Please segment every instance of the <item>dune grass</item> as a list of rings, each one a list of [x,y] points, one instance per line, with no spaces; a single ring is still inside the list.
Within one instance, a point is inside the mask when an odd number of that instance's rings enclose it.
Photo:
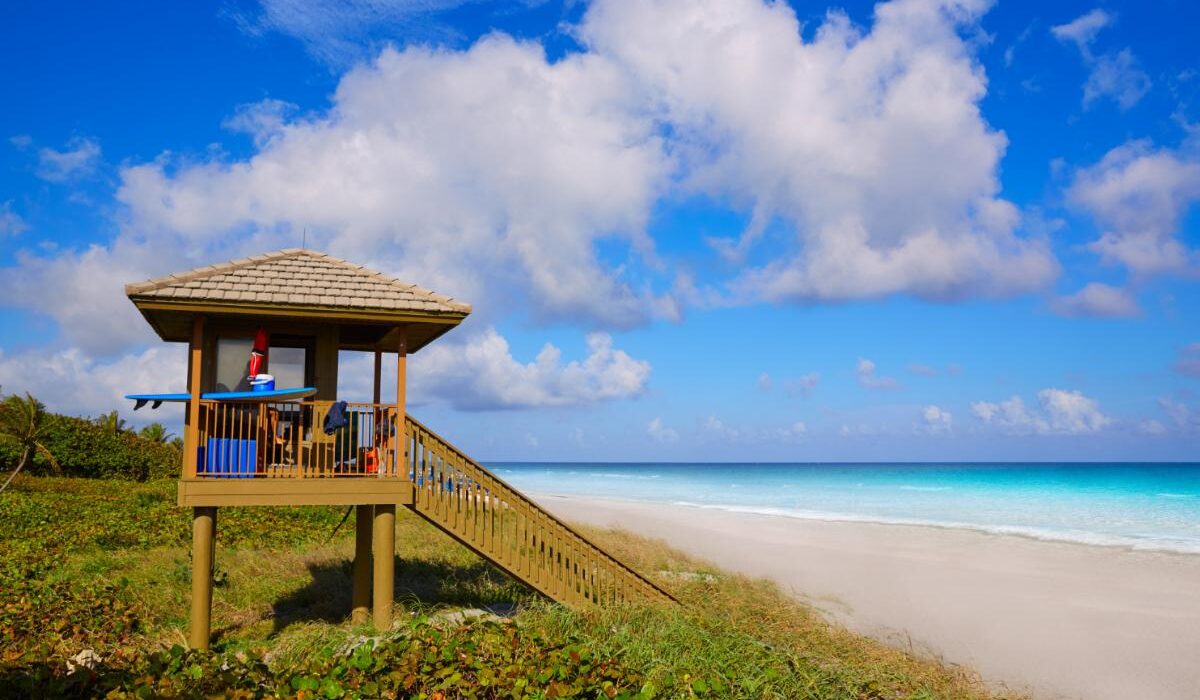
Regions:
[[[626,532],[586,530],[589,536],[679,596],[679,607],[626,606],[576,611],[544,601],[408,511],[397,512],[396,629],[384,635],[348,623],[353,519],[331,538],[344,508],[221,508],[213,615],[213,654],[199,655],[172,648],[185,643],[189,589],[189,513],[174,506],[174,481],[148,483],[21,477],[0,499],[0,687],[36,689],[48,696],[139,695],[189,697],[215,694],[346,697],[489,697],[995,698],[970,671],[896,649],[844,630],[767,582],[726,573],[655,542]],[[67,660],[90,649],[100,661],[94,670],[67,675]],[[512,618],[455,617],[456,609],[514,609]]]

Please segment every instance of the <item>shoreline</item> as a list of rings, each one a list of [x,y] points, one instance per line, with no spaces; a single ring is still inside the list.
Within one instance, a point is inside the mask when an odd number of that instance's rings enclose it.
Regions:
[[[652,507],[660,506],[700,511],[712,511],[767,518],[778,518],[803,522],[846,524],[968,532],[986,536],[1018,538],[1036,542],[1057,543],[1135,553],[1146,553],[1188,557],[1200,557],[1200,542],[1192,549],[1181,549],[1114,541],[1098,541],[1108,535],[1095,535],[1096,540],[1090,541],[1082,537],[1073,538],[1050,531],[1037,531],[1033,528],[998,526],[987,526],[947,521],[930,521],[878,518],[833,513],[816,515],[804,515],[767,507],[745,507],[729,505],[711,505],[681,501],[658,501],[530,491],[526,494],[535,499],[585,500],[590,502]]]
[[[975,668],[990,682],[1042,698],[1171,698],[1200,696],[1200,556],[1189,553],[1035,538],[1028,536],[930,525],[808,519],[723,509],[534,492],[531,497],[563,519],[601,527],[617,527],[658,539],[728,570],[774,580],[780,587],[851,629],[887,642]]]

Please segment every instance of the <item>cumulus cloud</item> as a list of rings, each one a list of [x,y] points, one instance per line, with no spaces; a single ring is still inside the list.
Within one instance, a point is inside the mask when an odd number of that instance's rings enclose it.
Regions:
[[[1146,435],[1159,436],[1167,433],[1167,429],[1160,421],[1151,419],[1143,421],[1138,424],[1138,432]]]
[[[98,143],[91,139],[76,137],[68,141],[64,149],[60,150],[44,147],[38,150],[38,164],[35,173],[41,179],[52,182],[61,183],[93,172],[100,160],[101,149]]]
[[[1101,412],[1097,401],[1077,391],[1049,388],[1039,391],[1037,395],[1039,406],[1034,409],[1028,408],[1021,397],[1015,395],[1008,400],[995,403],[980,401],[971,404],[972,413],[982,422],[1016,434],[1082,434],[1099,432],[1112,423],[1112,419]]]
[[[953,431],[953,417],[950,412],[935,405],[928,405],[922,409],[921,417],[923,422],[921,426],[921,431],[931,434],[947,434]]]
[[[1178,358],[1174,365],[1174,369],[1179,373],[1189,377],[1200,378],[1200,342],[1195,342],[1188,345],[1180,350]]]
[[[932,377],[937,376],[938,373],[936,369],[928,365],[921,363],[913,363],[908,366],[908,371],[912,374],[925,377]]]
[[[1178,238],[1181,221],[1189,206],[1200,198],[1200,160],[1190,144],[1178,150],[1154,149],[1148,141],[1136,140],[1112,149],[1096,164],[1078,171],[1067,193],[1070,202],[1091,214],[1103,230],[1100,238],[1087,246],[1105,262],[1123,264],[1138,276],[1185,271],[1194,266],[1195,252],[1186,248]]]
[[[653,246],[644,233],[645,221],[670,165],[652,121],[630,102],[624,78],[606,61],[580,53],[549,64],[540,45],[493,34],[463,52],[411,48],[402,52],[386,48],[373,63],[355,68],[342,78],[329,113],[282,122],[275,102],[236,121],[241,128],[265,129],[258,153],[247,161],[180,164],[158,161],[124,169],[118,197],[128,208],[131,228],[147,237],[181,237],[190,243],[251,237],[280,246],[294,241],[303,226],[314,243],[348,259],[361,260],[463,299],[495,299],[483,311],[520,296],[537,317],[604,326],[625,326],[675,312],[671,300],[648,294],[598,262],[595,246],[605,239],[650,254]]]
[[[905,292],[942,301],[966,296],[1011,294],[1043,286],[1059,269],[1044,241],[1017,237],[1020,216],[1012,204],[998,197],[997,165],[1007,143],[1004,135],[987,126],[977,107],[986,92],[986,79],[959,30],[975,27],[986,2],[910,0],[879,4],[870,31],[854,26],[842,13],[831,13],[809,42],[804,42],[796,16],[786,3],[661,0],[654,2],[598,2],[589,12],[579,33],[588,46],[622,64],[671,126],[689,189],[723,197],[754,212],[744,236],[726,249],[743,254],[750,250],[770,220],[782,219],[796,231],[796,247],[781,259],[746,272],[732,284],[736,297],[796,301],[861,298]]]
[[[67,251],[53,257],[41,257],[22,252],[17,255],[17,265],[0,273],[0,294],[6,304],[30,309],[55,319],[66,343],[90,355],[105,357],[155,341],[156,337],[123,293],[123,284],[151,277],[148,271],[167,272],[162,262],[178,258],[165,250],[156,256],[157,248],[121,241],[111,248],[95,245],[81,251]]]
[[[139,353],[108,360],[97,360],[75,346],[57,352],[29,351],[12,354],[0,349],[0,383],[5,393],[31,393],[46,404],[50,410],[71,415],[96,415],[119,408],[122,416],[145,421],[178,422],[182,420],[183,413],[170,404],[154,412],[144,409],[133,415],[131,403],[121,398],[127,393],[185,391],[187,365],[185,346],[159,344]]]
[[[677,431],[664,425],[663,421],[660,417],[656,417],[647,424],[647,434],[652,438],[660,442],[673,442],[678,441],[679,435]]]
[[[28,226],[22,217],[12,210],[12,200],[7,200],[0,207],[0,236],[11,235],[17,235],[27,230]]]
[[[871,360],[864,358],[859,358],[856,365],[856,375],[859,385],[869,389],[878,390],[889,390],[899,388],[899,384],[893,377],[882,377],[877,375],[876,370],[876,364]]]
[[[752,219],[743,237],[728,244],[735,257],[753,260],[758,235],[778,221],[793,237],[773,263],[744,265],[711,283],[721,301],[822,301],[906,294],[941,300],[1013,294],[1044,287],[1059,269],[1044,237],[1024,235],[1019,211],[999,195],[998,166],[1007,142],[979,113],[987,82],[969,40],[988,4],[983,0],[899,0],[878,5],[871,26],[859,27],[835,11],[813,33],[803,32],[790,6],[753,0],[599,0],[574,30],[582,49],[550,62],[541,44],[492,33],[464,50],[425,47],[387,48],[343,74],[327,110],[302,114],[277,99],[238,109],[226,124],[255,138],[253,154],[232,159],[217,149],[192,159],[166,153],[151,162],[128,164],[119,173],[120,234],[106,246],[21,257],[0,275],[0,298],[54,317],[71,344],[100,356],[138,348],[148,333],[119,290],[121,283],[295,243],[305,229],[313,246],[469,301],[485,319],[516,312],[539,321],[608,330],[681,315],[683,303],[715,296],[688,292],[687,278],[658,253],[646,225],[657,204],[670,196],[705,196]],[[268,3],[244,26],[307,37],[356,35],[329,25],[404,22],[412,4],[356,3],[348,8],[282,0]],[[43,172],[52,179],[75,177],[100,161],[96,142],[78,138],[61,151],[43,149]],[[494,388],[480,387],[480,405],[504,405]]]
[[[514,358],[504,337],[490,328],[460,344],[447,341],[429,346],[411,359],[411,388],[417,400],[445,400],[457,409],[471,411],[517,409],[578,405],[637,396],[644,391],[651,372],[650,364],[613,347],[612,337],[603,333],[594,333],[587,336],[588,355],[583,359],[563,363],[561,350],[552,344],[546,344],[532,362],[523,363]]]
[[[1107,97],[1113,99],[1122,110],[1127,110],[1136,104],[1151,88],[1151,79],[1141,68],[1136,58],[1128,48],[1112,53],[1094,54],[1093,44],[1100,30],[1114,23],[1117,18],[1098,7],[1067,23],[1051,27],[1051,33],[1061,41],[1073,43],[1077,47],[1084,62],[1089,68],[1088,78],[1084,86],[1083,104],[1086,109],[1099,99]]]
[[[1135,317],[1141,315],[1141,310],[1137,302],[1127,290],[1101,283],[1092,282],[1086,285],[1076,293],[1058,298],[1051,302],[1051,308],[1058,314],[1069,317],[1090,317],[1123,318]]]

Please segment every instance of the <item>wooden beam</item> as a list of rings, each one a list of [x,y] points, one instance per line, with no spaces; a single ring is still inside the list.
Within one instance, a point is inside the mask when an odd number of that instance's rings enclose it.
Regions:
[[[377,631],[385,631],[391,628],[393,613],[395,537],[395,505],[381,504],[374,507],[373,615],[373,622]]]
[[[194,478],[197,472],[200,413],[200,398],[202,390],[201,379],[203,372],[204,316],[196,316],[193,322],[192,336],[189,348],[188,369],[188,388],[190,398],[185,416],[183,477]]]
[[[182,479],[178,483],[178,505],[185,506],[314,505],[411,504],[413,496],[412,482],[406,478],[386,478],[371,476],[328,478],[255,478],[250,479],[214,478]]]
[[[208,650],[210,641],[213,565],[215,553],[215,546],[217,511],[216,507],[196,507],[193,514],[192,587],[191,611],[189,633],[189,644],[193,649]]]
[[[355,557],[353,563],[352,620],[353,624],[365,624],[370,618],[369,614],[372,596],[371,588],[372,580],[372,555],[374,506],[370,505],[356,505],[355,540]]]
[[[263,316],[275,316],[327,320],[335,319],[373,321],[385,323],[410,322],[457,325],[467,316],[468,312],[423,313],[414,311],[400,312],[340,310],[318,307],[240,304],[220,304],[208,302],[189,302],[175,301],[169,302],[151,301],[131,295],[130,300],[140,309],[193,312],[211,314],[229,314]]]

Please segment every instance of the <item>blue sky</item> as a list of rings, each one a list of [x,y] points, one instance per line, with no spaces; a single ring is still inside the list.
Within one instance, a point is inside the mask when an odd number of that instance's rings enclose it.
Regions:
[[[465,325],[411,361],[416,414],[485,460],[1000,460],[1195,459],[1200,441],[1200,255],[1200,56],[1189,31],[1200,13],[1189,3],[1060,3],[901,0],[892,3],[768,4],[753,0],[530,3],[265,1],[203,6],[17,4],[0,30],[6,104],[0,119],[0,378],[4,391],[32,391],[57,410],[85,415],[123,406],[121,393],[181,386],[182,349],[158,344],[120,291],[125,282],[308,241],[309,245],[471,301],[477,310]],[[352,399],[366,387],[364,358],[346,357],[340,390]]]

